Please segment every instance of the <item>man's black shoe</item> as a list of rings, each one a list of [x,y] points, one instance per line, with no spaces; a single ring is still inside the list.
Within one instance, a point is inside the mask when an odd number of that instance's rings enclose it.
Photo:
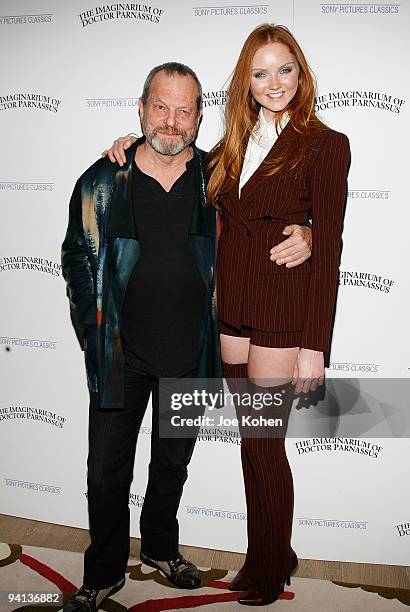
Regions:
[[[180,588],[193,589],[199,587],[201,584],[201,578],[197,567],[192,563],[188,561],[181,555],[172,560],[162,561],[153,560],[142,553],[140,553],[140,558],[143,563],[149,566],[157,569],[173,584]]]
[[[122,578],[121,580],[110,587],[103,589],[95,589],[89,588],[83,585],[77,592],[72,595],[63,608],[63,612],[95,612],[107,598],[119,591],[125,585],[125,578]]]

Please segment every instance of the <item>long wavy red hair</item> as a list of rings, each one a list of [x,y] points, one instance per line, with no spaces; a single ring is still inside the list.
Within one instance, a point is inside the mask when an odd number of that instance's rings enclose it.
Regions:
[[[239,178],[248,141],[258,117],[260,106],[254,99],[250,91],[252,61],[255,53],[259,48],[267,44],[278,42],[287,46],[291,54],[296,58],[299,68],[299,82],[297,92],[287,107],[282,111],[275,114],[275,122],[277,127],[284,112],[288,113],[290,122],[295,130],[303,135],[296,157],[291,155],[292,146],[285,147],[282,155],[266,165],[266,175],[272,175],[287,165],[294,168],[306,153],[311,129],[320,129],[325,127],[316,117],[314,108],[315,100],[315,83],[313,75],[302,50],[290,31],[283,25],[263,24],[254,29],[244,43],[227,90],[227,100],[225,108],[225,134],[207,156],[207,169],[211,174],[208,184],[208,202],[216,205],[217,198],[228,192]]]

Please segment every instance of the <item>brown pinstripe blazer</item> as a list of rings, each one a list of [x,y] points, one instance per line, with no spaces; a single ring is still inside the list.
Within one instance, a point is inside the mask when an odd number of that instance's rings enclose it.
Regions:
[[[345,135],[327,128],[316,132],[303,159],[293,170],[288,168],[272,176],[265,176],[263,163],[243,187],[239,199],[238,182],[221,203],[222,229],[218,245],[217,276],[218,313],[221,320],[236,327],[247,325],[257,329],[275,332],[301,332],[301,347],[325,352],[329,352],[337,288],[342,229],[347,187],[347,176],[350,157],[349,141]],[[285,239],[281,232],[285,226],[293,223],[302,224],[310,217],[313,222],[312,238],[313,246],[310,260],[295,268],[280,266],[270,260],[270,248]],[[301,145],[301,137],[289,122],[268,154],[266,162],[282,152],[287,140],[294,148]]]

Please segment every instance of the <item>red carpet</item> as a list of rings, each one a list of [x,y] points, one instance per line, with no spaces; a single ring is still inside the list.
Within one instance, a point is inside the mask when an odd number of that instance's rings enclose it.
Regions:
[[[82,555],[77,553],[25,546],[0,544],[0,589],[1,593],[0,612],[56,612],[62,608],[63,602],[81,585],[82,571]],[[157,612],[200,608],[204,612],[244,611],[250,609],[237,604],[238,593],[232,593],[226,588],[235,573],[216,569],[201,569],[202,587],[193,591],[178,589],[168,583],[158,571],[143,565],[137,560],[130,559],[127,571],[127,579],[124,588],[103,604],[102,611],[107,612]],[[278,612],[380,612],[410,611],[410,590],[384,589],[359,585],[344,585],[327,581],[301,578],[293,578],[291,584],[276,603],[262,609],[272,609]],[[53,597],[51,604],[46,606],[40,601],[31,605],[27,602],[41,600],[41,594],[44,599],[48,595],[49,599]]]

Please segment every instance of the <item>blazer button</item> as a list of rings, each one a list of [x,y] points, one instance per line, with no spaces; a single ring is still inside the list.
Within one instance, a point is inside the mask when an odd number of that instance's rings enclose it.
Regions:
[[[246,232],[246,234],[248,237],[251,236],[251,232],[247,227]]]

